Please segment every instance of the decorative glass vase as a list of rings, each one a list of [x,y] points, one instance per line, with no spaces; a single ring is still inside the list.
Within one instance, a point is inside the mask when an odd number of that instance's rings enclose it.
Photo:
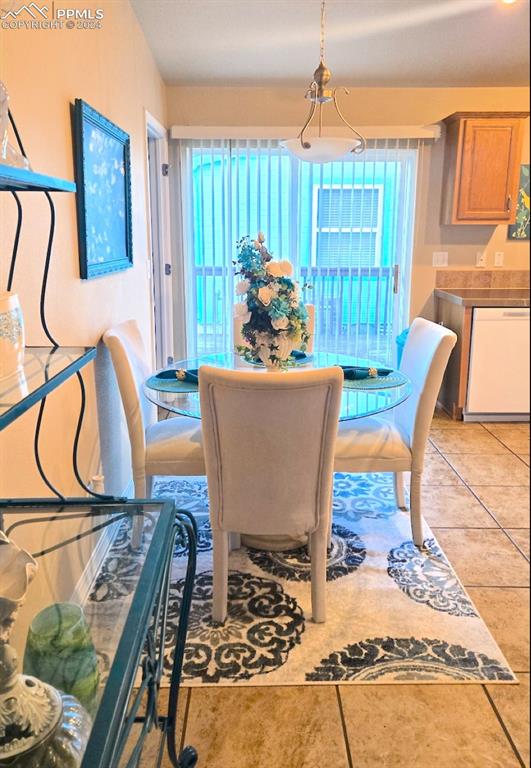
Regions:
[[[32,675],[62,691],[74,695],[90,714],[94,714],[99,684],[99,675],[97,655],[91,638],[90,631],[81,607],[73,603],[56,603],[42,610],[33,620],[29,628],[23,664],[24,673]]]
[[[30,165],[26,157],[16,148],[9,143],[9,96],[4,83],[0,80],[0,163],[24,169],[29,169]]]
[[[18,659],[11,645],[1,644],[0,652],[0,768],[79,768],[90,734],[91,718],[75,698],[61,692],[33,677],[19,674],[17,670]]]
[[[91,718],[74,697],[60,691],[34,677],[18,673],[18,659],[15,649],[8,643],[18,610],[24,600],[30,582],[36,572],[37,564],[33,557],[10,540],[0,530],[0,768],[76,768],[80,766],[90,732]]]
[[[23,317],[17,294],[3,290],[0,294],[0,380],[13,376],[23,368],[25,342]]]

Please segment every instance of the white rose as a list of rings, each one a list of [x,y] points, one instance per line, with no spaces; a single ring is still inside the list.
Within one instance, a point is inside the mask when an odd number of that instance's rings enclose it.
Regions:
[[[288,317],[285,316],[271,321],[271,323],[272,327],[276,330],[283,330],[287,329],[289,325],[289,321]]]
[[[248,307],[247,303],[243,302],[244,303],[236,303],[234,306],[234,316],[240,318],[247,314],[248,312]]]
[[[250,285],[250,283],[248,279],[243,279],[245,280],[242,280],[237,283],[235,291],[236,295],[242,295],[246,293],[249,289]]]
[[[271,302],[274,295],[272,290],[266,286],[262,286],[258,291],[258,297],[261,302],[264,306],[268,306]]]
[[[280,277],[284,276],[284,274],[281,266],[281,262],[270,261],[266,265],[266,271],[270,276],[275,277]]]

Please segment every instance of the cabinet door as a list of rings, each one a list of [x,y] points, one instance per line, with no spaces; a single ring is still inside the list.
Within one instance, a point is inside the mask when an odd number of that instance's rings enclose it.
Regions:
[[[458,165],[454,202],[454,223],[476,222],[490,224],[512,223],[515,219],[521,145],[521,120],[508,118],[500,119],[475,118],[462,120],[460,135]]]

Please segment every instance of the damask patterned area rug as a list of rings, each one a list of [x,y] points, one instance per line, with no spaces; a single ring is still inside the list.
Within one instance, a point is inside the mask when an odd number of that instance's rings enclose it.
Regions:
[[[242,548],[230,553],[229,614],[223,627],[211,624],[212,552],[206,483],[202,478],[158,478],[154,495],[174,499],[179,507],[192,511],[197,518],[200,534],[198,564],[183,673],[185,686],[217,685],[248,686],[347,683],[452,683],[517,682],[514,674],[427,526],[424,551],[419,551],[411,541],[409,515],[396,509],[390,475],[335,475],[333,539],[328,563],[327,622],[319,625],[311,622],[310,563],[306,547],[279,554]],[[120,556],[120,568],[111,549],[104,568],[104,578],[96,584],[90,598],[95,608],[121,593],[120,580],[138,555]],[[178,549],[174,558],[166,663],[170,670],[186,558]]]

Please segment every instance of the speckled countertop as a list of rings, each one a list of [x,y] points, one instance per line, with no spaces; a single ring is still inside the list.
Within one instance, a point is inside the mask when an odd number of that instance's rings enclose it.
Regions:
[[[437,298],[444,300],[466,307],[530,307],[530,292],[528,288],[453,288],[443,289],[437,288],[434,293]]]

